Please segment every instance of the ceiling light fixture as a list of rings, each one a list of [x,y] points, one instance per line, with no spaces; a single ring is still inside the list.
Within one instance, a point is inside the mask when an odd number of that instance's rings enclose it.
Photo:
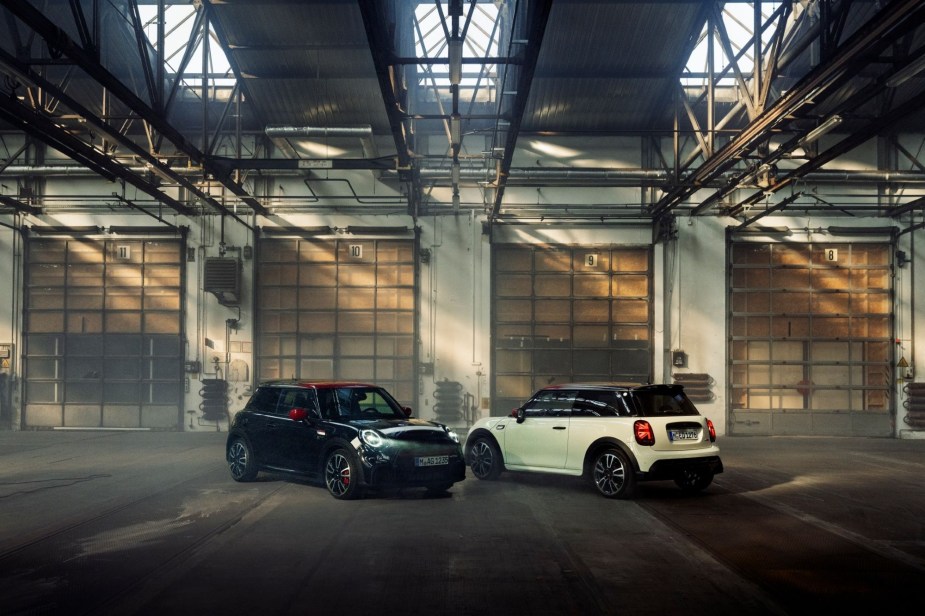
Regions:
[[[842,123],[843,119],[840,115],[833,115],[820,124],[820,125],[808,133],[797,142],[801,146],[805,146],[814,142],[822,136],[826,134]]]
[[[457,113],[455,113],[450,116],[450,142],[453,147],[458,147],[461,142],[461,116]]]
[[[457,36],[451,37],[448,41],[449,79],[451,85],[459,85],[461,82],[462,69],[463,39]]]

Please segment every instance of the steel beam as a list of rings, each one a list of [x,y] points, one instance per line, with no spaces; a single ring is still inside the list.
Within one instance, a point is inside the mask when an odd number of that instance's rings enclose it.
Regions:
[[[830,61],[817,67],[780,98],[692,173],[683,184],[672,188],[652,209],[652,217],[659,217],[668,213],[736,163],[769,135],[772,130],[806,106],[812,104],[817,104],[831,93],[833,84],[845,77],[851,67],[873,47],[883,42],[893,29],[898,27],[915,13],[923,9],[921,0],[894,0],[852,36],[833,56]]]
[[[201,152],[147,102],[138,97],[132,90],[101,65],[93,52],[87,50],[77,43],[62,29],[52,22],[35,7],[27,2],[6,3],[5,8],[18,18],[46,41],[49,46],[58,50],[99,83],[110,94],[118,98],[144,121],[164,136],[181,152],[197,164],[202,165],[205,172],[213,175],[217,181],[256,212],[264,215],[269,212],[241,186],[229,178],[213,171],[207,167],[207,161]]]
[[[514,99],[510,113],[511,121],[506,130],[502,156],[497,168],[494,200],[491,208],[490,219],[499,215],[520,126],[526,106],[536,68],[538,58],[552,5],[552,0],[539,0],[525,5],[528,11],[529,24],[525,33],[528,42],[522,54],[523,64],[520,68],[516,89],[517,93]],[[496,134],[501,131],[496,128]]]

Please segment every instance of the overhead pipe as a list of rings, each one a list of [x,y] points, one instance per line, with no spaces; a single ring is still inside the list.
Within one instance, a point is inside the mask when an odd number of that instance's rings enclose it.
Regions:
[[[550,181],[581,180],[668,181],[669,171],[654,169],[544,168],[514,167],[510,169],[509,176],[511,180],[545,180]],[[804,174],[802,181],[810,183],[839,184],[890,183],[925,184],[925,172],[912,170],[823,170]],[[7,177],[41,176],[48,177],[100,177],[95,172],[85,167],[76,165],[11,165],[6,167],[0,176]],[[460,166],[459,175],[462,180],[491,181],[495,176],[495,169]],[[450,167],[426,167],[419,170],[420,178],[431,180],[451,180],[454,172]],[[200,176],[203,170],[195,167],[175,167],[171,170],[180,175]],[[280,170],[275,170],[271,175],[301,177],[313,170]],[[125,168],[134,173],[154,172],[151,168],[144,166],[132,166]],[[724,174],[723,178],[733,178],[741,172],[737,171]]]
[[[292,137],[299,138],[310,137],[308,138],[338,137],[373,138],[373,131],[371,126],[337,127],[299,126],[273,125],[268,125],[265,129],[266,136],[273,138],[279,137],[286,138]]]
[[[378,155],[375,143],[372,125],[332,127],[308,126],[278,125],[267,125],[264,131],[266,136],[271,139],[308,138],[355,138],[360,139],[366,156],[372,158]]]

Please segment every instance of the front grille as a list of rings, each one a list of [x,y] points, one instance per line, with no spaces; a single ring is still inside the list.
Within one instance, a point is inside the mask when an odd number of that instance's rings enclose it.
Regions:
[[[441,430],[433,430],[431,429],[421,430],[411,429],[389,434],[389,437],[402,442],[433,443],[455,443],[448,435],[447,433]]]
[[[373,469],[371,480],[373,484],[384,485],[424,485],[432,483],[438,483],[458,481],[464,478],[465,472],[465,467],[460,456],[450,455],[448,465],[429,467],[415,467],[413,456],[404,456],[387,465],[378,466]]]

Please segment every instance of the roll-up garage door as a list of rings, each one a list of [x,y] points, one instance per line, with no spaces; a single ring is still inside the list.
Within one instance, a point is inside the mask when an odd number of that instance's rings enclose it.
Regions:
[[[492,363],[494,374],[492,389],[492,415],[505,415],[528,398],[536,389],[549,384],[582,381],[650,382],[652,372],[652,308],[651,251],[649,247],[584,246],[495,244],[492,253]]]
[[[816,435],[890,436],[891,380],[893,362],[891,248],[889,244],[836,244],[736,242],[730,245],[730,385],[731,389],[730,430],[731,434]]]
[[[416,400],[415,354],[416,292],[415,239],[298,239],[266,238],[258,244],[257,299],[258,321],[257,344],[257,373],[260,380],[284,378],[353,380],[371,382],[384,386],[404,405]]]
[[[182,429],[182,365],[183,315],[181,297],[183,239],[101,239],[79,238],[57,239],[33,237],[27,242],[25,316],[25,391],[23,427],[124,428]]]

